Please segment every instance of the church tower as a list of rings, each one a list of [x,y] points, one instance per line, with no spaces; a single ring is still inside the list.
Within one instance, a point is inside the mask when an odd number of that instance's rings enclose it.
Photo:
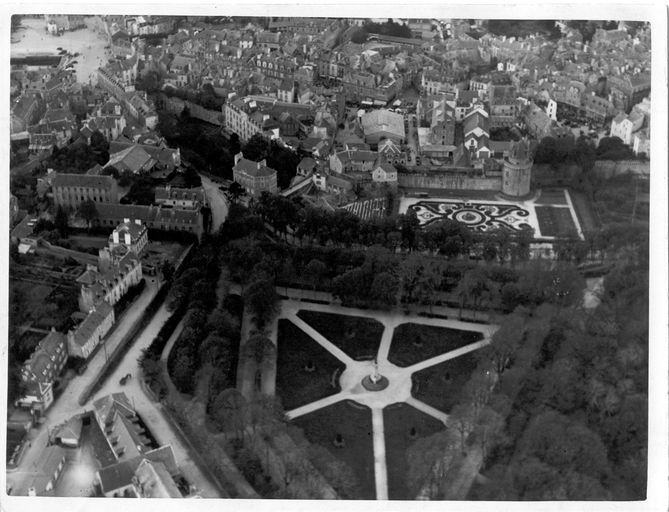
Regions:
[[[509,156],[504,159],[502,182],[502,192],[507,195],[515,197],[520,197],[528,195],[530,191],[531,173],[533,162],[530,152],[530,146],[526,138],[516,142],[513,142],[509,152]]]

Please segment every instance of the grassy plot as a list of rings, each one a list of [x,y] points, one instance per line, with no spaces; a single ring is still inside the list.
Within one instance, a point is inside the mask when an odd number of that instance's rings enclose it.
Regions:
[[[360,494],[354,499],[375,499],[376,495],[375,486],[373,444],[373,431],[371,413],[370,409],[365,406],[349,401],[344,401],[315,411],[307,415],[296,418],[293,422],[304,431],[305,437],[312,443],[323,446],[353,469],[358,480],[358,487]],[[337,435],[341,436],[342,443],[339,447],[335,446]]]
[[[334,378],[336,370],[342,371],[345,366],[314,340],[288,320],[280,319],[278,326],[277,383],[278,393],[286,410],[290,410],[336,393],[340,390],[338,379]]]
[[[373,359],[377,355],[384,328],[383,324],[371,318],[327,313],[305,310],[298,311],[298,316],[352,358],[358,360]]]
[[[539,226],[541,232],[541,236],[548,236],[552,237],[559,236],[577,236],[577,230],[572,218],[571,212],[569,208],[562,208],[546,206],[537,206],[535,209]]]
[[[395,330],[389,352],[389,361],[397,366],[404,367],[410,366],[419,362],[473,343],[483,338],[481,333],[473,331],[467,331],[412,323],[400,324]]]
[[[476,367],[476,354],[471,352],[420,371],[413,374],[413,380],[412,395],[418,399],[445,413],[449,413],[452,407],[457,404],[463,387]]]

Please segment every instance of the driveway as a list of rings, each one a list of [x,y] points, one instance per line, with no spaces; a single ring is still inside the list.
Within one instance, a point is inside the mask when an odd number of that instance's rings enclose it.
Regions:
[[[227,217],[228,209],[227,199],[224,193],[220,190],[218,185],[209,178],[201,174],[202,186],[204,187],[207,199],[210,205],[212,213],[212,232],[216,232],[223,223]]]

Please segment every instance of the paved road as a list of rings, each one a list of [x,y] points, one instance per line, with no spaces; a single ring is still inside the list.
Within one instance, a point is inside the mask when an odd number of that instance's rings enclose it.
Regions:
[[[223,223],[227,217],[228,209],[227,199],[222,191],[220,190],[218,185],[209,178],[201,174],[202,186],[203,186],[212,211],[212,232],[216,232]]]

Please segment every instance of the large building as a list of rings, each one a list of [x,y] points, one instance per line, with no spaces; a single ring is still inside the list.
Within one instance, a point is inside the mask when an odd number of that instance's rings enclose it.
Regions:
[[[380,109],[362,115],[360,120],[363,130],[366,143],[377,146],[382,139],[389,139],[398,144],[403,144],[405,140],[404,120],[402,115],[384,109]]]
[[[130,288],[138,284],[142,278],[142,266],[138,256],[123,244],[116,245],[113,241],[110,246],[99,250],[98,267],[88,269],[76,280],[81,286],[79,301],[80,309],[85,312],[95,308],[98,303],[105,301],[114,306],[127,293]]]
[[[53,180],[53,196],[56,206],[67,207],[75,209],[84,201],[91,200],[98,204],[107,203],[118,203],[118,189],[116,181],[112,176],[88,175],[61,173],[57,173]]]
[[[155,203],[163,205],[188,209],[198,209],[202,206],[207,206],[206,194],[203,187],[191,188],[183,188],[167,186],[160,186],[155,188]]]
[[[259,197],[264,192],[275,193],[278,191],[277,180],[277,171],[268,167],[265,160],[258,162],[254,162],[244,158],[241,152],[235,155],[235,164],[233,168],[233,179],[243,187],[248,194],[254,197]]]
[[[119,224],[109,236],[108,245],[111,250],[123,245],[138,256],[141,256],[148,242],[148,227],[137,218],[133,221],[125,218],[123,223]]]
[[[156,206],[113,204],[97,204],[98,217],[92,222],[97,226],[106,226],[112,228],[122,223],[127,219],[139,220],[151,230],[183,232],[192,234],[200,238],[203,232],[203,221],[201,213],[196,209],[164,208],[160,205]]]
[[[498,128],[511,127],[515,124],[517,115],[517,97],[515,87],[511,85],[490,85],[489,102],[490,128]]]

